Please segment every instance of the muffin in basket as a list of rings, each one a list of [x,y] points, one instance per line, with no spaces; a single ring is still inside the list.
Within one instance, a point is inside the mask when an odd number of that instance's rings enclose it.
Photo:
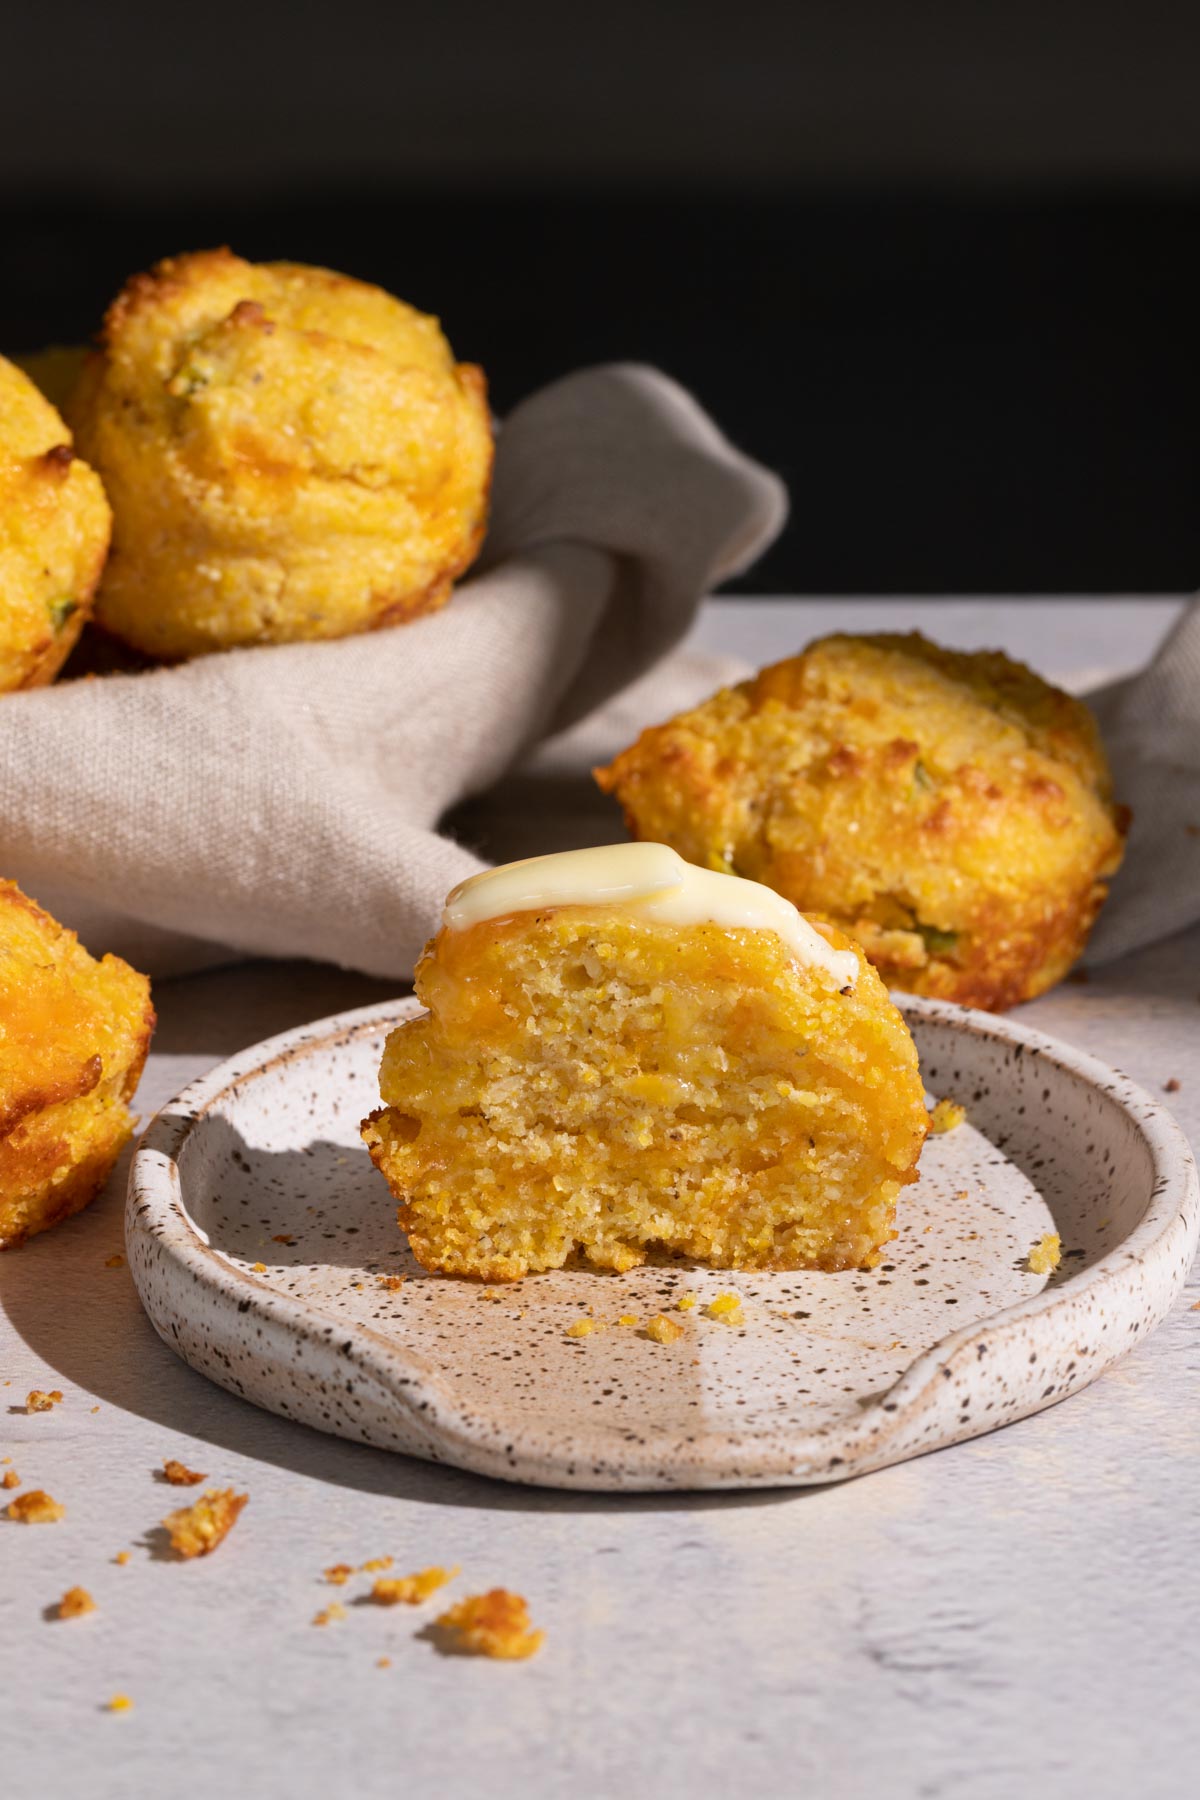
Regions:
[[[834,636],[648,731],[595,778],[619,799],[634,836],[667,842],[699,866],[732,871],[768,884],[803,909],[826,915],[860,943],[890,986],[995,1010],[1031,998],[1061,978],[1081,953],[1122,854],[1127,817],[1113,802],[1109,771],[1095,723],[1086,706],[998,652],[951,652],[918,635]]]
[[[0,1248],[12,1247],[85,1207],[104,1184],[134,1125],[128,1106],[140,1077],[155,1022],[148,980],[113,955],[93,960],[72,932],[60,925],[10,882],[0,881]]]
[[[0,356],[0,693],[51,683],[75,643],[89,613],[109,544],[111,516],[99,477],[73,452],[71,435],[60,415],[21,369]]]
[[[144,654],[166,660],[242,645],[332,638],[399,623],[440,606],[478,551],[485,528],[492,456],[491,426],[482,371],[456,362],[437,322],[376,287],[320,268],[287,263],[255,265],[220,250],[179,256],[131,279],[107,312],[98,351],[87,359],[69,410],[82,447],[103,476],[114,511],[114,552],[98,601],[97,622]]]
[[[449,896],[443,925],[418,966],[416,986],[429,1013],[397,1028],[388,1039],[380,1077],[384,1107],[363,1124],[363,1137],[400,1204],[399,1217],[416,1258],[431,1269],[501,1281],[578,1260],[621,1271],[658,1256],[683,1256],[716,1267],[841,1269],[874,1263],[892,1233],[897,1194],[915,1175],[927,1119],[913,1041],[873,969],[838,931],[803,919],[793,907],[757,884],[691,868],[665,845],[641,844],[537,858],[474,878]]]

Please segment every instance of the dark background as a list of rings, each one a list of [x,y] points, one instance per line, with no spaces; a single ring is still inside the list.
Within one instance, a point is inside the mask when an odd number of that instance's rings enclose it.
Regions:
[[[1176,5],[946,3],[645,5],[363,4],[217,0],[200,11],[60,1],[5,11],[0,46],[0,345],[13,351],[87,335],[127,273],[173,251],[229,241],[242,255],[319,261],[380,282],[441,317],[460,357],[483,362],[500,412],[534,386],[581,363],[624,356],[654,361],[692,387],[733,438],[785,474],[794,502],[788,533],[741,587],[794,592],[1144,592],[1188,589],[1200,583],[1200,367],[1200,8]]]

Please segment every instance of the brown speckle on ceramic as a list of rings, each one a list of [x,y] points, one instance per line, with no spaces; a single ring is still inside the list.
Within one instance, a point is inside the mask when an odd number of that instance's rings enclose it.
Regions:
[[[406,1253],[389,1195],[358,1138],[358,1121],[378,1102],[377,1071],[386,1030],[417,1008],[411,1000],[343,1015],[248,1050],[188,1089],[152,1121],[133,1161],[127,1211],[129,1267],[158,1333],[190,1364],[245,1399],[327,1432],[512,1480],[586,1489],[716,1488],[818,1483],[853,1476],[980,1433],[1053,1404],[1086,1384],[1162,1319],[1183,1282],[1200,1230],[1196,1169],[1180,1130],[1151,1097],[1099,1062],[1004,1019],[905,997],[928,1090],[966,1104],[968,1123],[926,1144],[919,1183],[901,1194],[898,1237],[873,1272],[732,1275],[669,1264],[616,1276],[569,1269],[498,1288],[427,1274]],[[661,1345],[616,1320],[665,1312],[684,1323],[683,1337]],[[1049,1230],[1061,1234],[1064,1259],[1050,1278],[1029,1273],[1028,1248]],[[705,1303],[732,1287],[742,1296],[744,1320],[732,1326],[705,1317]],[[586,1312],[606,1327],[574,1338],[566,1329]],[[685,1292],[698,1296],[694,1310],[674,1310]]]

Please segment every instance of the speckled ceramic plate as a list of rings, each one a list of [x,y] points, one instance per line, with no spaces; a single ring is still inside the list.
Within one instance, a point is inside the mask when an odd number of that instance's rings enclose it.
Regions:
[[[377,1070],[387,1029],[417,1009],[411,1001],[346,1014],[250,1048],[186,1090],[153,1120],[133,1160],[127,1214],[128,1258],[143,1304],[161,1337],[191,1365],[245,1399],[327,1432],[516,1481],[592,1489],[712,1488],[816,1483],[845,1478],[972,1436],[1049,1406],[1085,1385],[1161,1320],[1185,1278],[1200,1228],[1196,1170],[1182,1133],[1150,1096],[1096,1061],[1006,1020],[928,1001],[905,999],[928,1089],[966,1102],[970,1122],[926,1143],[920,1182],[902,1194],[898,1236],[882,1266],[870,1273],[739,1275],[654,1266],[618,1276],[564,1270],[498,1289],[425,1273],[405,1251],[389,1194],[358,1140],[358,1121],[378,1103]],[[685,1292],[698,1296],[678,1342],[662,1346],[617,1318],[672,1310]],[[1050,1280],[1028,1272],[1027,1251],[1048,1230],[1060,1232],[1066,1254]],[[705,1302],[730,1288],[743,1296],[742,1324],[708,1317]],[[587,1337],[568,1337],[566,1327],[590,1310],[607,1324]]]

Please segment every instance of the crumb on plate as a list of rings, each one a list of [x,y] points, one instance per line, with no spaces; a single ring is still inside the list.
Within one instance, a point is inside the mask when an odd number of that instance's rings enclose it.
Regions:
[[[192,1486],[197,1485],[207,1479],[207,1474],[192,1470],[175,1458],[168,1458],[163,1462],[162,1475],[168,1484],[179,1486]]]
[[[389,1555],[366,1560],[360,1567],[362,1573],[372,1573],[389,1569],[393,1566],[394,1558]]]
[[[1049,1274],[1060,1265],[1062,1255],[1061,1239],[1058,1233],[1047,1233],[1029,1250],[1027,1261],[1029,1272],[1041,1275]]]
[[[58,1618],[65,1619],[78,1617],[97,1611],[94,1600],[89,1592],[81,1586],[74,1586],[65,1592],[57,1605]]]
[[[696,1296],[691,1293],[686,1293],[677,1301],[677,1309],[680,1311],[688,1311],[692,1309],[696,1306],[697,1302]]]
[[[648,1321],[645,1328],[645,1335],[654,1342],[661,1344],[669,1344],[683,1336],[684,1327],[678,1322],[659,1312]]]
[[[113,1561],[118,1566],[125,1566],[131,1561],[131,1553],[128,1549],[123,1549],[115,1555]]]
[[[459,1565],[449,1569],[433,1566],[408,1576],[396,1578],[379,1577],[374,1582],[371,1593],[371,1600],[383,1605],[405,1604],[414,1605],[421,1604],[434,1592],[454,1578],[460,1571]]]
[[[380,1286],[388,1291],[399,1291],[403,1286],[407,1278],[403,1275],[383,1275],[378,1278]]]
[[[936,1101],[929,1113],[929,1131],[933,1134],[943,1134],[959,1127],[966,1119],[966,1108],[950,1098],[943,1098]]]
[[[482,1655],[505,1660],[519,1660],[532,1656],[544,1643],[545,1631],[531,1629],[527,1603],[522,1596],[497,1587],[484,1594],[466,1597],[434,1621],[438,1629],[453,1636],[455,1649],[461,1653]]]
[[[332,1602],[329,1606],[317,1612],[311,1623],[316,1626],[324,1626],[331,1622],[339,1621],[347,1617],[345,1607],[337,1602]]]
[[[329,1584],[339,1586],[344,1585],[355,1572],[354,1566],[344,1563],[339,1563],[325,1568],[323,1572],[323,1579]]]
[[[9,1490],[13,1489],[20,1485],[20,1478],[17,1472],[12,1469],[8,1469],[0,1481],[0,1487]]]
[[[60,1521],[65,1515],[65,1506],[55,1500],[44,1490],[32,1489],[12,1500],[6,1509],[8,1517],[17,1522],[33,1524]]]
[[[26,1397],[26,1413],[33,1413],[49,1411],[53,1406],[62,1402],[63,1398],[62,1392],[56,1389],[46,1392],[38,1389],[34,1389],[29,1391]]]
[[[236,1521],[249,1496],[235,1494],[232,1489],[222,1490],[208,1490],[190,1507],[180,1509],[167,1515],[161,1522],[170,1537],[172,1547],[182,1557],[191,1558],[208,1554],[222,1542]]]
[[[704,1309],[708,1317],[734,1326],[743,1322],[742,1302],[740,1296],[734,1292],[721,1292],[716,1295]]]
[[[582,1338],[602,1328],[596,1320],[585,1317],[581,1317],[573,1322],[566,1330],[566,1335],[570,1338]]]
[[[386,1669],[391,1667],[391,1658],[386,1656],[380,1656],[376,1662],[376,1667],[382,1669]]]
[[[1181,1083],[1179,1079],[1175,1077],[1170,1077],[1163,1085],[1164,1092],[1169,1093],[1175,1093],[1180,1091],[1181,1087]]]
[[[127,1712],[133,1708],[133,1701],[127,1694],[119,1693],[112,1696],[106,1704],[106,1710],[113,1713]]]
[[[252,1266],[252,1272],[258,1273],[262,1273],[266,1272],[266,1264],[260,1261],[256,1261]]]
[[[638,1325],[639,1321],[637,1316],[632,1314],[623,1314],[618,1317],[617,1322],[618,1326],[627,1327],[633,1327]]]

